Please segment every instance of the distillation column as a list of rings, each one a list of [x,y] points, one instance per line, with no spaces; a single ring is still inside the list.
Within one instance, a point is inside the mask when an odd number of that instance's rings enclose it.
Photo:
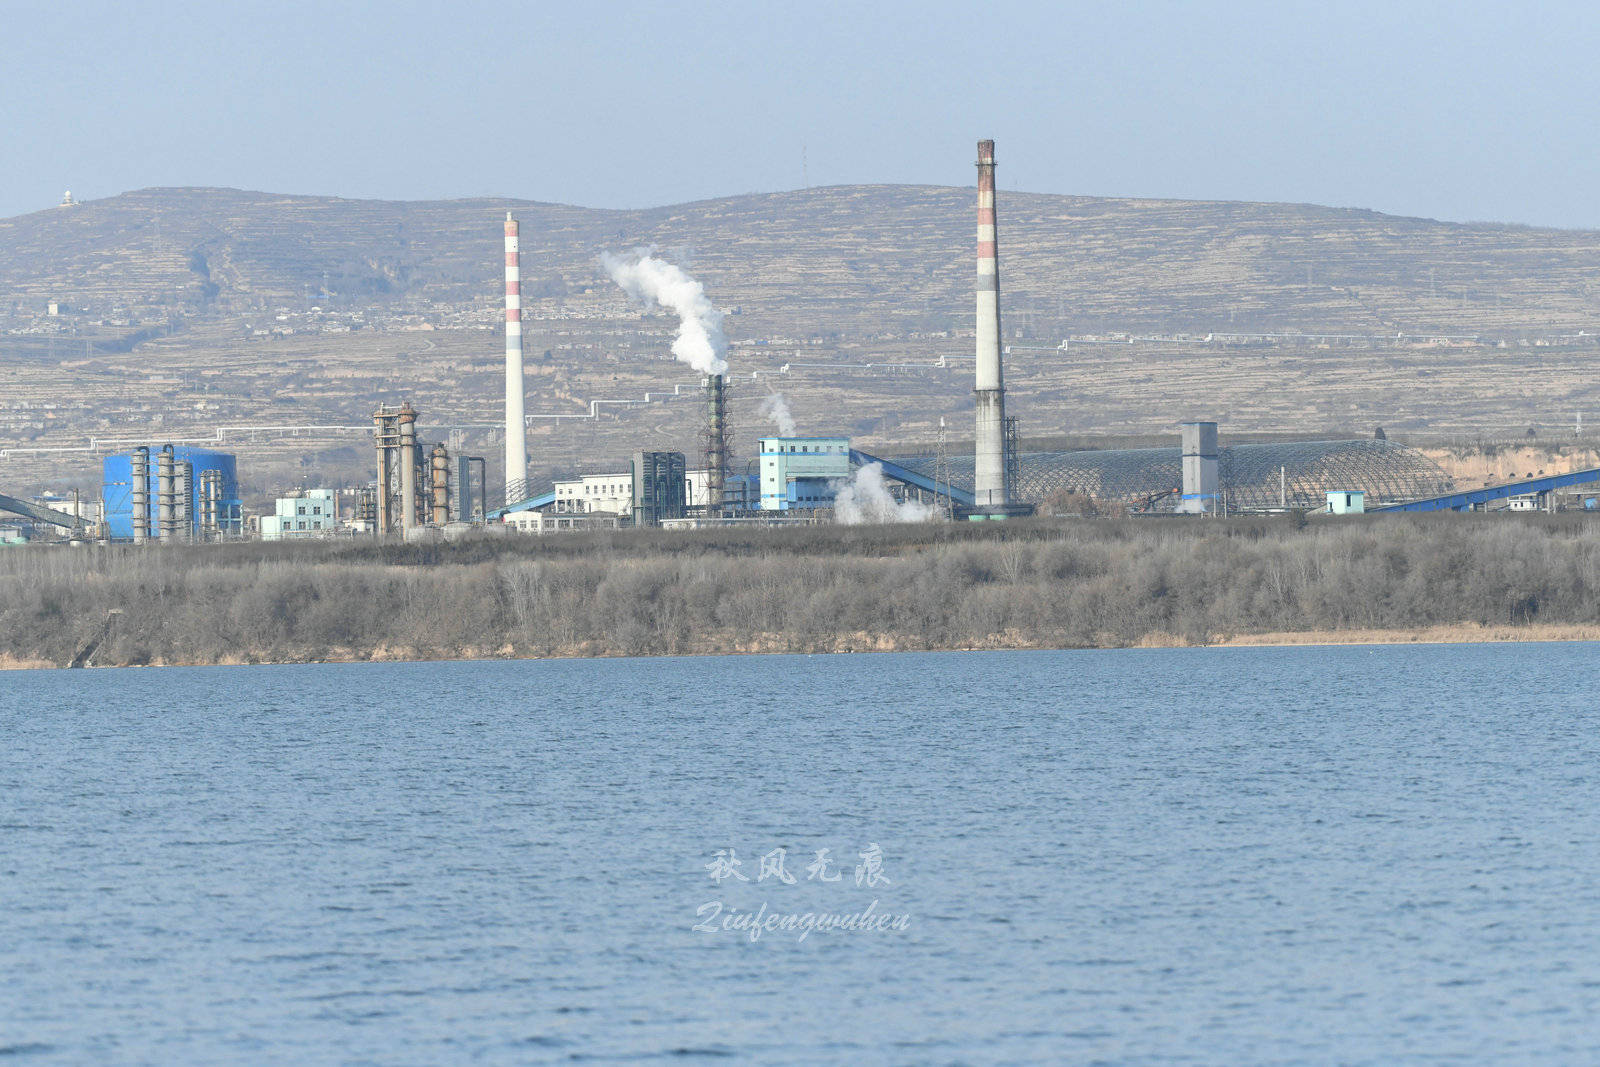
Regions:
[[[158,455],[157,477],[158,485],[158,504],[157,508],[159,536],[160,541],[164,543],[172,541],[176,532],[174,510],[175,498],[174,485],[175,479],[173,446],[169,444],[162,447]]]
[[[417,478],[418,456],[415,429],[416,413],[407,400],[402,406],[396,418],[400,435],[401,500],[402,514],[401,521],[402,535],[409,535],[417,524]]]
[[[1005,471],[1005,410],[1002,366],[996,219],[994,141],[986,140],[978,142],[978,191],[975,396],[976,416],[975,503],[979,509],[1008,506]]]
[[[374,437],[376,453],[376,479],[374,496],[375,516],[374,526],[376,535],[381,538],[389,533],[392,522],[390,503],[390,479],[391,417],[381,405],[379,410],[374,416]]]
[[[207,541],[220,540],[220,518],[222,491],[221,471],[214,469],[208,469],[201,472],[200,479],[200,491],[201,495],[200,512],[202,539]]]
[[[131,461],[130,491],[132,518],[132,540],[135,545],[143,545],[148,538],[150,517],[149,474],[149,447],[141,446],[133,451]]]
[[[191,461],[184,461],[175,465],[175,497],[174,518],[177,540],[186,542],[191,539],[193,528],[192,503],[193,481],[193,465]]]
[[[449,499],[449,457],[447,448],[442,442],[434,446],[431,453],[431,522],[441,528],[448,524],[450,518]]]

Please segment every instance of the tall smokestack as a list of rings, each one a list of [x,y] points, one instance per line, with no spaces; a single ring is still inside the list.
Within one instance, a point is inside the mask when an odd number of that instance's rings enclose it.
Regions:
[[[720,514],[725,505],[725,498],[729,442],[725,377],[722,373],[706,376],[704,383],[707,392],[708,412],[705,458],[707,495],[706,514],[711,517]]]
[[[514,504],[527,497],[527,459],[525,422],[520,289],[519,230],[517,222],[508,211],[505,224],[506,392],[505,396],[506,504]]]
[[[1009,503],[1006,492],[1004,432],[1005,420],[997,252],[994,141],[986,140],[978,142],[978,191],[975,396],[976,414],[975,499],[976,507],[1004,507]]]

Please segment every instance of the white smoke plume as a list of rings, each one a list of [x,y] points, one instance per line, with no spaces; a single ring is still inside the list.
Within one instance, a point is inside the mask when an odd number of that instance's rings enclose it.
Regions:
[[[771,394],[763,401],[758,409],[758,414],[762,417],[770,420],[776,425],[779,435],[785,437],[794,437],[797,432],[796,423],[781,392],[776,392]]]
[[[722,327],[724,315],[706,296],[703,285],[676,265],[656,257],[653,248],[637,249],[630,257],[604,252],[600,261],[612,279],[632,297],[650,306],[660,306],[679,316],[678,334],[671,347],[675,358],[707,376],[727,373],[726,342]]]
[[[858,469],[852,481],[836,489],[834,506],[836,519],[840,524],[849,525],[924,522],[937,518],[938,510],[935,506],[913,501],[897,501],[891,494],[884,479],[882,465],[878,463],[870,463]]]

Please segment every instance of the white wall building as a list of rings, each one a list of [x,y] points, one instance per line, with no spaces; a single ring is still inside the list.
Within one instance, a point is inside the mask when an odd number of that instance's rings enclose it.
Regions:
[[[736,509],[754,507],[758,486],[745,476],[741,469],[729,471],[726,477],[723,496],[724,507]],[[686,471],[686,504],[692,507],[705,507],[709,502],[708,481],[709,471],[704,469]]]
[[[587,475],[575,480],[554,482],[555,499],[551,512],[558,514],[589,514],[602,513],[631,517],[634,506],[632,470],[618,474]],[[742,469],[728,473],[724,488],[724,505],[731,508],[754,507],[758,490],[754,477],[746,480]],[[685,471],[685,502],[690,506],[705,506],[707,502],[707,470],[700,469]]]
[[[619,515],[631,515],[633,506],[632,470],[616,474],[587,475],[573,481],[556,482],[553,510],[558,513],[580,513],[603,512]]]
[[[260,532],[262,540],[275,540],[324,534],[337,528],[338,520],[334,491],[325,489],[312,489],[293,496],[277,498],[274,515],[260,517]]]
[[[606,512],[581,513],[575,512],[542,512],[535,509],[505,514],[502,520],[505,525],[521,533],[540,535],[553,532],[610,528],[617,528],[620,522],[620,516]]]

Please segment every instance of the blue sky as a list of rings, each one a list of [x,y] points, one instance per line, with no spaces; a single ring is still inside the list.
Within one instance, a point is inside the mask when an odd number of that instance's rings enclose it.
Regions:
[[[972,184],[975,140],[997,139],[1001,189],[1097,195],[1311,202],[1433,217],[1600,228],[1600,18],[1591,4],[1255,2],[813,4],[230,3],[210,5],[0,2],[8,60],[0,69],[0,216],[47,208],[68,188],[85,199],[153,185],[222,185],[280,192],[409,199],[502,195],[596,206],[649,206],[746,192],[859,182]]]

